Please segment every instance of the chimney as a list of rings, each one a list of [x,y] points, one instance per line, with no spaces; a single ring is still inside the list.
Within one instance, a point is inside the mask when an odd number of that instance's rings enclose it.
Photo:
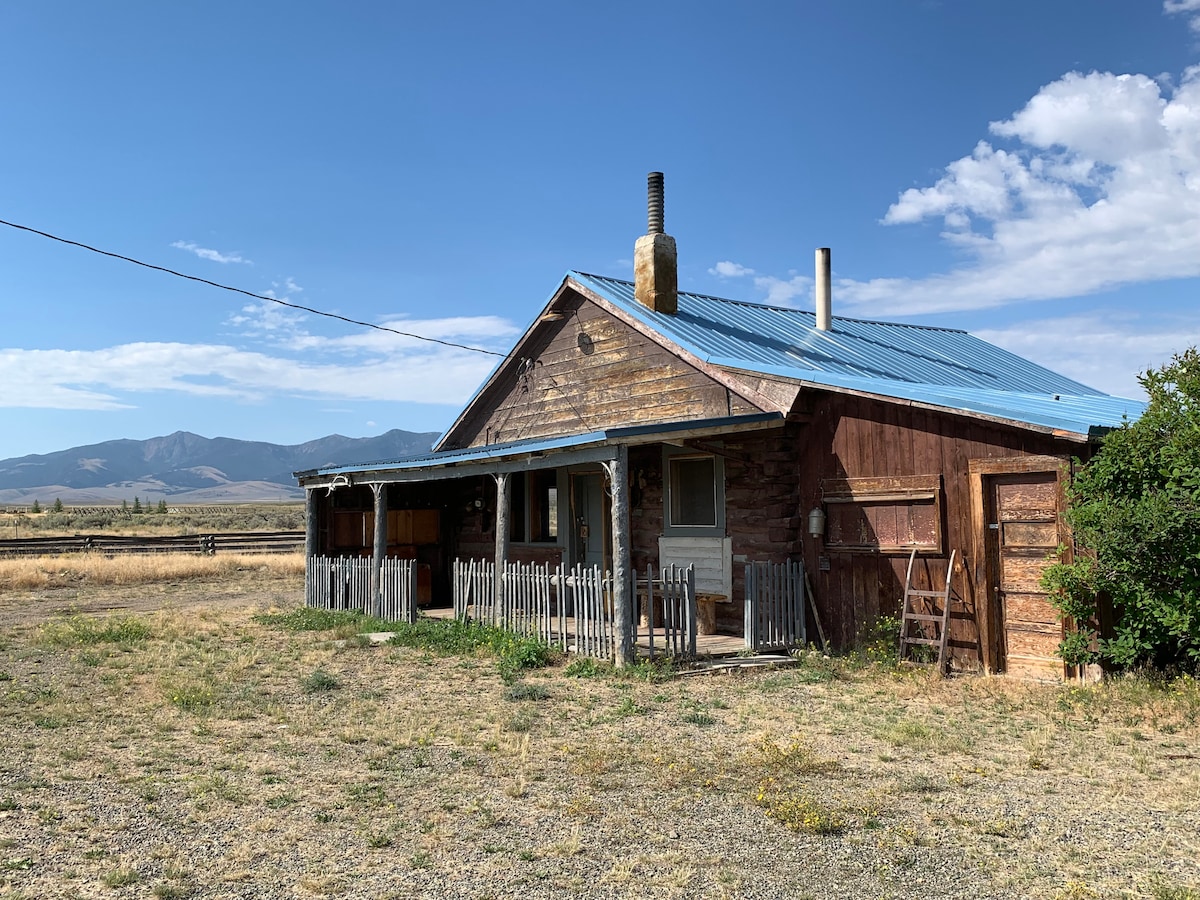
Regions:
[[[662,172],[651,172],[648,176],[648,233],[636,240],[634,254],[635,296],[638,301],[653,311],[673,315],[677,312],[678,283],[676,246],[674,238],[664,233],[664,209],[663,176]]]
[[[831,253],[830,248],[818,248],[815,253],[815,287],[816,329],[829,332],[831,323]]]

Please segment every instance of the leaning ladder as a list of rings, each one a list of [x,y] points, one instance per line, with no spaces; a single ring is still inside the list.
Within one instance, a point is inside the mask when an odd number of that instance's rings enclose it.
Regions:
[[[937,648],[937,670],[941,672],[945,670],[950,604],[951,582],[956,554],[953,550],[950,556],[944,590],[917,590],[912,587],[912,576],[917,550],[911,552],[907,570],[905,584],[899,646],[899,658],[901,662],[919,662],[910,655],[914,647],[923,645]],[[922,601],[941,600],[940,612],[932,609],[927,601],[914,605],[914,599]],[[934,635],[929,637],[924,623],[932,623]],[[919,623],[913,632],[912,627],[913,623]]]

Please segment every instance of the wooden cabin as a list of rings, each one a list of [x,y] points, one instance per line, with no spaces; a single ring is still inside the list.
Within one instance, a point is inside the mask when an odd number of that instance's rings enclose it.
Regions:
[[[742,629],[746,562],[804,560],[824,630],[837,647],[854,646],[880,616],[897,616],[910,552],[916,551],[916,576],[926,585],[944,583],[951,551],[956,551],[949,645],[955,667],[1046,677],[1065,674],[1054,653],[1064,627],[1039,589],[1040,574],[1058,551],[1071,552],[1061,516],[1072,457],[1087,457],[1097,434],[1141,413],[1141,403],[1103,394],[958,330],[832,317],[828,299],[829,251],[818,251],[818,308],[814,313],[677,291],[673,241],[661,233],[651,184],[651,233],[638,240],[634,282],[570,271],[532,323],[427,456],[382,463],[334,466],[296,474],[308,493],[309,554],[372,555],[385,534],[386,554],[418,560],[424,602],[449,604],[451,560],[468,558],[594,563],[619,573],[676,563],[696,564],[698,589],[711,601],[717,631],[736,634]]]

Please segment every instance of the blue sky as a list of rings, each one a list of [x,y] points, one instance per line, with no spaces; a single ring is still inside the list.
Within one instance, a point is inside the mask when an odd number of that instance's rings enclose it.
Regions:
[[[0,218],[202,277],[378,324],[501,351],[527,326],[569,268],[631,278],[632,243],[645,228],[645,173],[666,172],[666,226],[678,241],[683,289],[811,308],[813,248],[832,246],[835,314],[961,327],[1113,394],[1138,396],[1135,374],[1200,341],[1200,0],[1011,0],[1003,4],[866,0],[851,4],[670,2],[544,3],[74,2],[0,6]],[[0,227],[0,458],[177,431],[295,444],[334,432],[359,437],[391,428],[441,431],[491,368],[495,359],[316,318]]]

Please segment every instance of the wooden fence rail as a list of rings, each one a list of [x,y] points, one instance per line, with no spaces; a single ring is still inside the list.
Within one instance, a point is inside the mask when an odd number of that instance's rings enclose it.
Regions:
[[[94,552],[108,555],[122,553],[199,553],[211,555],[219,553],[287,553],[303,551],[306,534],[302,531],[284,531],[280,532],[250,532],[196,535],[143,536],[129,535],[84,535],[11,539],[0,539],[0,556],[58,555],[81,552]]]

